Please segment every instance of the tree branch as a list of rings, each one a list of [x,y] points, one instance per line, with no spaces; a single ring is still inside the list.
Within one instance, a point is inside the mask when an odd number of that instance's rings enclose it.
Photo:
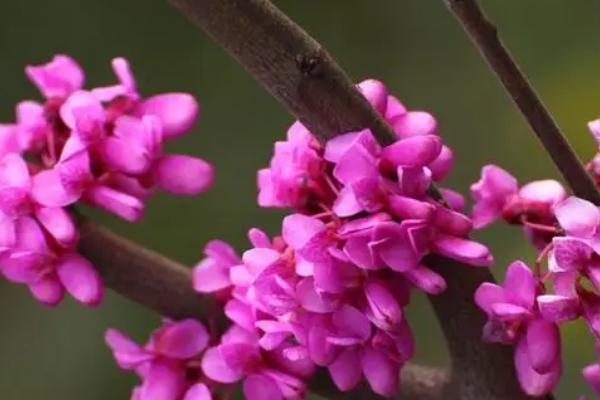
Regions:
[[[106,285],[125,297],[162,315],[177,319],[186,318],[193,318],[201,320],[206,323],[213,305],[212,298],[200,295],[193,290],[191,270],[178,263],[119,236],[111,232],[85,217],[81,217],[79,223],[81,235],[79,251],[91,260],[101,275]],[[442,370],[409,364],[403,370],[401,390],[397,400],[433,400],[444,387],[446,375]],[[309,383],[310,390],[329,399],[363,400],[373,393],[364,387],[351,393],[342,393],[334,386],[325,370],[321,370]],[[217,324],[224,326],[225,321],[217,321]]]
[[[543,145],[575,195],[600,205],[600,193],[571,146],[527,79],[502,43],[498,36],[497,29],[484,15],[476,0],[444,0],[449,8],[488,63]]]
[[[382,118],[357,91],[348,77],[321,45],[267,0],[168,0],[223,47],[275,97],[293,114],[317,135],[326,139],[342,133],[370,127],[382,144],[393,142],[395,136]],[[514,371],[511,348],[484,344],[480,338],[484,317],[473,301],[474,290],[484,281],[494,281],[489,269],[478,269],[437,257],[432,267],[444,275],[448,283],[448,292],[430,299],[448,342],[453,366],[450,389],[453,398],[499,400],[528,398],[520,390]]]
[[[79,221],[80,236],[79,251],[90,260],[101,275],[105,284],[119,294],[154,311],[161,315],[176,319],[187,318],[206,318],[209,314],[211,307],[211,302],[210,298],[200,296],[193,289],[190,269],[153,251],[149,250],[106,229],[82,216]]]

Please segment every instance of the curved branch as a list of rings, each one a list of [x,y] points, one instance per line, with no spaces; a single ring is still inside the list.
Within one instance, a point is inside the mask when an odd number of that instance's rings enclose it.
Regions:
[[[223,47],[293,114],[321,138],[327,138],[346,132],[370,127],[383,144],[393,140],[394,134],[384,121],[358,92],[345,73],[316,41],[267,0],[168,0]],[[515,374],[512,359],[512,349],[484,344],[480,338],[484,317],[473,301],[474,290],[483,282],[494,280],[488,269],[477,269],[438,257],[432,267],[445,276],[448,283],[447,293],[430,299],[448,341],[453,367],[451,390],[453,397],[464,399],[515,400],[528,398],[520,390]]]
[[[314,133],[324,139],[349,131],[371,128],[382,143],[391,143],[395,136],[382,118],[369,105],[365,98],[354,88],[349,78],[321,45],[272,4],[265,0],[168,0],[199,26],[228,52],[279,101]]]
[[[81,253],[91,260],[101,275],[106,285],[125,297],[162,315],[177,319],[186,318],[195,318],[206,322],[213,305],[212,298],[201,296],[193,290],[191,270],[176,262],[107,230],[91,220],[81,217],[80,222],[81,239],[79,249]],[[403,369],[401,390],[397,400],[429,400],[440,399],[437,395],[445,387],[446,375],[442,370],[409,364]],[[313,392],[331,399],[342,399],[361,400],[373,395],[366,387],[349,393],[342,393],[336,389],[327,373],[322,369],[309,384],[309,389]],[[219,325],[225,321],[217,321]]]
[[[600,205],[600,193],[596,186],[562,132],[512,57],[499,38],[496,28],[484,15],[476,0],[444,0],[449,8],[490,66],[539,139],[575,195]]]
[[[206,318],[211,309],[212,300],[200,296],[194,290],[192,285],[191,270],[174,261],[141,246],[106,229],[89,219],[81,217],[79,221],[79,227],[81,235],[79,245],[79,252],[91,261],[102,277],[106,285],[121,295],[154,311],[161,315],[176,319],[187,318]]]

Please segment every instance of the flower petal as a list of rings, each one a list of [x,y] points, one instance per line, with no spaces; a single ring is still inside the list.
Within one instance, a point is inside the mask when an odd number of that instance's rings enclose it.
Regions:
[[[82,303],[89,306],[96,306],[102,301],[104,289],[100,276],[88,260],[74,253],[63,255],[57,262],[56,271],[61,282],[69,293],[77,300]]]
[[[168,93],[166,94],[156,95],[149,98],[144,101],[141,106],[140,113],[152,115],[158,117],[162,124],[164,136],[169,138],[179,136],[188,132],[196,122],[199,116],[200,110],[198,103],[192,95],[185,93]]]
[[[214,169],[211,164],[199,158],[182,155],[169,155],[161,158],[158,162],[155,168],[155,177],[160,188],[173,194],[180,195],[196,195],[205,191],[211,187],[214,181]]]

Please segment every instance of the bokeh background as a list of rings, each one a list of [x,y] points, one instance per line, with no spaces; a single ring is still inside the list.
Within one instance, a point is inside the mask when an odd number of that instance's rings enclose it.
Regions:
[[[282,137],[292,118],[218,46],[162,0],[21,0],[0,2],[0,121],[12,121],[15,103],[21,99],[40,97],[22,73],[26,64],[46,61],[55,53],[69,53],[85,67],[90,85],[113,82],[109,61],[115,56],[126,56],[133,65],[141,89],[145,94],[175,90],[189,91],[197,95],[203,107],[202,119],[190,135],[172,145],[172,149],[205,157],[216,165],[219,177],[213,190],[202,197],[187,199],[160,195],[149,205],[144,222],[132,226],[97,213],[92,214],[118,232],[191,266],[200,258],[205,241],[224,237],[241,250],[246,246],[245,231],[255,225],[276,233],[282,213],[256,207],[255,171],[268,162],[273,140]],[[464,191],[478,178],[481,165],[491,162],[505,166],[523,181],[543,177],[557,177],[557,172],[524,122],[440,0],[364,1],[359,0],[315,1],[281,0],[276,3],[326,47],[353,78],[380,77],[410,108],[430,110],[438,117],[443,137],[456,150],[456,169],[447,184]],[[110,292],[101,308],[90,311],[70,301],[51,311],[34,302],[25,288],[0,282],[0,390],[2,400],[127,399],[135,378],[118,370],[103,343],[103,331],[109,326],[119,327],[141,340],[158,324],[158,316]],[[600,115],[600,40],[600,2],[593,0],[487,1],[481,3],[501,29],[501,34],[582,157],[589,158],[596,148],[585,127],[586,122]],[[565,373],[557,395],[568,400],[585,393],[593,397],[580,378],[579,369],[596,358],[591,338],[583,325],[573,323],[563,329]],[[416,296],[410,315],[416,334],[417,360],[443,366],[448,362],[440,332],[425,298]],[[535,256],[515,229],[496,225],[479,236],[490,244],[496,255],[495,275],[502,276],[506,264],[515,257],[531,261]]]

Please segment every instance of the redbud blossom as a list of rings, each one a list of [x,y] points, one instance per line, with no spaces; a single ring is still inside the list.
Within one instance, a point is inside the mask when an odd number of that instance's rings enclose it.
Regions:
[[[60,302],[66,291],[81,303],[96,306],[102,299],[103,287],[99,276],[91,264],[77,253],[78,231],[68,208],[82,202],[101,208],[129,221],[138,221],[142,216],[145,202],[155,187],[180,195],[199,194],[209,187],[213,179],[212,166],[205,161],[191,156],[166,154],[163,149],[164,140],[187,132],[199,116],[199,106],[190,94],[172,93],[153,96],[145,99],[138,93],[133,75],[126,60],[121,58],[113,59],[113,68],[119,81],[116,85],[88,90],[84,89],[84,73],[80,66],[67,55],[59,55],[47,64],[26,67],[26,74],[45,98],[44,102],[24,101],[17,105],[15,123],[0,125],[0,272],[11,281],[26,284],[37,299],[45,304],[54,305]]]

